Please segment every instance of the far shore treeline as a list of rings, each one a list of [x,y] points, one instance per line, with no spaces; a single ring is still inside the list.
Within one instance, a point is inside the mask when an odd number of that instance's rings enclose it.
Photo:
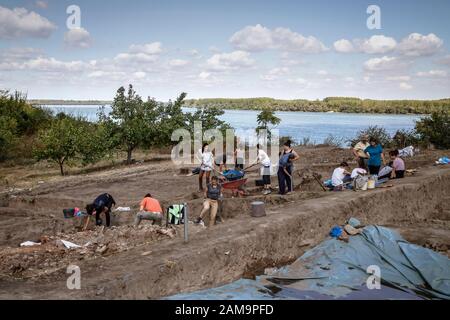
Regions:
[[[446,111],[450,110],[450,98],[437,100],[379,100],[363,99],[348,97],[329,97],[322,100],[307,100],[303,99],[289,100],[284,100],[260,97],[262,98],[244,98],[238,99],[222,98],[200,99],[189,99],[184,101],[184,106],[188,107],[209,108],[245,110],[261,110],[268,109],[276,111],[328,112],[359,113],[409,114],[430,114],[434,112]],[[113,101],[87,100],[29,100],[29,104],[42,105],[110,105]]]
[[[322,100],[313,100],[315,101],[301,99],[295,100],[281,100],[270,98],[258,98],[236,99],[218,98],[208,99],[186,100],[185,105],[191,107],[213,107],[221,109],[263,110],[267,108],[274,111],[291,111],[314,112],[331,112],[354,113],[374,113],[397,114],[430,114],[434,112],[446,111],[450,111],[450,98],[439,100],[374,100],[345,97],[329,97]]]

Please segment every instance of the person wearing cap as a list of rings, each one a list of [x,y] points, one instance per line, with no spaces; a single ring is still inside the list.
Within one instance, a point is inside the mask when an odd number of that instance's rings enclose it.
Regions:
[[[369,158],[365,151],[367,147],[371,146],[370,145],[368,141],[369,139],[368,135],[363,135],[358,143],[353,147],[352,152],[358,164],[358,167],[364,169],[368,172],[368,162]]]

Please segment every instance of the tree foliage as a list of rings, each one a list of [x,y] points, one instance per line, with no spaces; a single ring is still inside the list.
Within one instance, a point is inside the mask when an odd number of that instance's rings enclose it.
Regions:
[[[100,124],[105,127],[109,134],[109,138],[111,141],[111,146],[121,149],[127,153],[127,164],[131,164],[133,151],[137,148],[146,145],[151,145],[155,143],[157,138],[157,129],[155,126],[158,114],[158,105],[156,101],[152,99],[148,99],[145,103],[130,84],[127,93],[123,86],[118,89],[112,105],[111,104],[112,111],[108,114],[104,113],[100,115]]]
[[[432,144],[437,148],[442,149],[450,149],[450,112],[434,112],[428,117],[426,117],[416,122],[416,130],[422,140]]]
[[[267,137],[270,141],[272,133],[271,130],[275,127],[281,123],[281,119],[277,117],[273,111],[267,108],[266,108],[260,112],[257,116],[257,123],[258,125],[256,129],[259,136],[260,131],[265,129],[267,133]]]
[[[316,100],[312,101],[303,99],[289,100],[283,100],[267,98],[229,99],[222,98],[210,99],[187,100],[185,105],[193,107],[214,107],[222,109],[262,110],[265,108],[275,111],[292,111],[315,112],[328,112],[367,113],[408,114],[429,114],[433,112],[440,111],[450,110],[450,99],[432,100],[377,100],[363,99],[348,97],[329,97],[322,100]]]
[[[48,129],[43,130],[39,133],[37,141],[37,146],[35,149],[35,155],[38,160],[48,160],[56,162],[59,166],[61,175],[65,175],[64,165],[71,165],[73,160],[75,160],[79,153],[80,142],[82,138],[83,132],[82,128],[71,118],[67,117],[53,121]]]

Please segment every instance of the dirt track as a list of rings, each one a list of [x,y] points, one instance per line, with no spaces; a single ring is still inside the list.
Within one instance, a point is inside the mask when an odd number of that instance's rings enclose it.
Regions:
[[[225,199],[223,210],[224,222],[211,229],[205,229],[190,224],[191,238],[189,244],[183,244],[181,227],[166,230],[146,224],[136,230],[128,226],[133,219],[134,213],[118,213],[114,220],[115,228],[102,232],[98,230],[74,234],[74,221],[63,220],[61,211],[63,207],[82,206],[101,192],[109,192],[114,195],[119,205],[135,208],[145,192],[151,192],[165,204],[187,201],[193,216],[198,215],[201,201],[195,191],[197,177],[179,176],[179,169],[171,167],[170,162],[155,163],[94,174],[66,178],[38,185],[28,190],[5,193],[0,204],[0,255],[1,259],[0,298],[153,298],[218,285],[260,272],[266,267],[289,263],[307,249],[323,240],[331,227],[351,216],[359,218],[366,224],[376,223],[396,228],[410,241],[447,253],[450,242],[450,212],[449,203],[450,169],[445,167],[424,167],[435,154],[414,158],[406,163],[409,168],[420,167],[417,176],[394,182],[393,188],[364,192],[323,193],[315,183],[306,183],[301,190],[287,197],[272,196],[266,197],[268,217],[256,219],[248,216],[249,202],[265,197],[256,194],[245,199]],[[348,157],[348,150],[336,150],[332,152],[328,149],[308,152],[297,167],[301,168],[309,163],[312,170],[329,175],[336,163]],[[67,290],[65,269],[69,263],[79,265],[82,271],[82,291]],[[18,243],[25,240],[36,240],[44,235],[48,236],[48,243],[38,248],[17,249]],[[91,242],[88,247],[68,252],[56,244],[56,239],[66,239],[82,245]],[[250,178],[249,186],[257,178],[254,173]],[[332,153],[333,159],[323,156]]]

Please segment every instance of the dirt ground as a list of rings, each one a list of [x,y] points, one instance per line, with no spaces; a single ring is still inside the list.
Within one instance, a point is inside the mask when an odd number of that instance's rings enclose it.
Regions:
[[[141,262],[156,261],[159,254],[181,258],[179,244],[183,243],[183,226],[158,227],[144,221],[137,229],[132,224],[139,202],[148,191],[164,205],[187,202],[191,221],[200,214],[203,196],[197,192],[198,176],[187,176],[181,168],[173,166],[168,156],[159,156],[152,159],[150,154],[147,159],[129,167],[118,166],[86,172],[73,170],[78,174],[58,178],[53,168],[35,167],[0,168],[3,183],[0,187],[0,287],[9,288],[9,293],[0,293],[0,298],[21,297],[32,297],[42,292],[39,286],[29,286],[38,283],[45,289],[56,279],[62,279],[68,264],[84,265],[87,270],[102,270],[102,276],[90,281],[91,287],[95,297],[131,297],[122,293],[104,293],[106,286],[98,285],[105,279],[128,277],[139,279],[143,272]],[[229,266],[225,275],[205,276],[199,284],[181,282],[167,289],[162,282],[152,293],[134,293],[132,297],[159,297],[166,294],[214,285],[243,276],[252,276],[267,267],[283,265],[295,259],[299,253],[324,239],[327,234],[308,235],[309,231],[305,225],[329,229],[335,221],[331,218],[314,217],[313,211],[321,210],[343,194],[348,204],[357,193],[348,190],[341,193],[323,191],[311,173],[318,174],[324,179],[329,177],[338,163],[345,160],[355,167],[350,150],[327,147],[312,147],[298,149],[301,158],[297,164],[294,176],[295,193],[288,196],[271,195],[263,196],[260,188],[255,186],[255,180],[259,178],[258,171],[248,172],[246,188],[251,195],[243,198],[232,198],[228,192],[220,210],[223,221],[211,230],[194,224],[189,224],[190,237],[201,244],[198,254],[224,245],[230,241],[229,237],[234,234],[234,238],[260,236],[256,228],[265,227],[266,220],[248,222],[251,201],[265,200],[268,216],[276,216],[280,225],[289,224],[287,219],[281,219],[284,213],[295,212],[304,204],[312,205],[308,218],[308,223],[301,226],[297,232],[303,236],[299,245],[273,257],[267,254],[269,248],[263,248],[252,242],[245,268]],[[393,202],[398,204],[398,218],[394,216],[389,208],[384,209],[389,219],[379,212],[377,217],[366,217],[365,223],[378,223],[384,221],[384,225],[397,229],[407,240],[450,256],[450,196],[447,185],[442,197],[426,217],[410,215],[401,195]],[[79,232],[81,221],[77,219],[63,219],[62,208],[78,207],[82,208],[104,191],[113,195],[118,206],[131,208],[131,212],[114,212],[112,219],[113,228],[108,229],[91,225],[89,231]],[[420,176],[429,171],[438,176],[449,169],[433,166],[434,161],[444,155],[449,156],[450,152],[427,150],[406,161],[407,169],[417,169],[416,177],[407,177],[401,183],[407,185],[421,181]],[[213,269],[223,263],[223,258],[209,255],[195,262]],[[119,267],[109,273],[107,265],[126,262],[130,264],[126,270]],[[167,258],[163,263],[164,268],[177,269],[175,258]],[[18,247],[22,241],[43,242],[38,247]],[[75,249],[66,249],[60,240],[70,241],[82,247]],[[275,233],[267,235],[277,244],[280,236]],[[195,275],[195,265],[186,268]],[[277,186],[276,177],[272,177],[273,186]],[[296,237],[290,233],[282,237]],[[389,189],[375,191],[387,193]]]

